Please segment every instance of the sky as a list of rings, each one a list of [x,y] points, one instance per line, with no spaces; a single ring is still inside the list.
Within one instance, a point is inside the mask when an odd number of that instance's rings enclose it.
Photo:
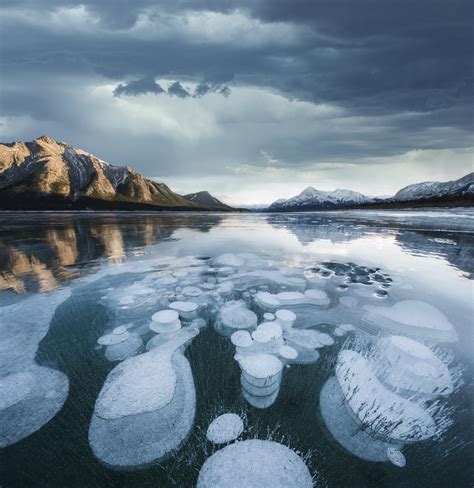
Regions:
[[[473,0],[209,0],[83,0],[0,0],[0,141],[31,140],[44,134],[88,151],[113,164],[129,166],[183,194],[205,189],[232,205],[258,205],[293,196],[309,186],[324,190],[347,188],[370,195],[390,195],[405,185],[421,181],[456,179],[473,170],[473,32],[471,24],[474,10]]]

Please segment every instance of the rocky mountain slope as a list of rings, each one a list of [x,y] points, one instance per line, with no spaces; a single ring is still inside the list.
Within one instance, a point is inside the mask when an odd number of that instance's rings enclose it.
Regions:
[[[231,207],[222,202],[216,198],[206,191],[200,191],[200,192],[188,194],[183,196],[183,198],[195,204],[202,205],[206,205],[218,207],[225,209],[231,209]]]
[[[318,190],[312,187],[308,187],[297,196],[287,199],[280,199],[271,204],[268,211],[299,211],[340,208],[372,202],[371,198],[354,191],[339,189],[332,191],[324,191]]]
[[[147,179],[129,167],[121,167],[108,164],[91,154],[65,143],[56,141],[47,136],[43,136],[30,142],[19,142],[0,144],[0,208],[23,209],[146,209],[215,210],[214,205],[190,202],[174,192],[164,184]]]

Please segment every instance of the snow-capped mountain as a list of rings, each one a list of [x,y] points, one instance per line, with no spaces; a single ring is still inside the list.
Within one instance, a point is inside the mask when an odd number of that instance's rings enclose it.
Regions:
[[[270,211],[287,211],[310,210],[326,209],[347,207],[372,202],[371,198],[354,191],[342,189],[337,189],[333,191],[324,191],[318,190],[312,187],[308,187],[297,196],[287,199],[280,199],[272,203],[268,209]]]
[[[409,185],[403,188],[396,193],[392,200],[397,201],[408,201],[429,199],[454,197],[458,198],[467,197],[474,197],[474,172],[468,174],[460,179],[446,182],[440,182],[430,181]]]
[[[206,191],[202,191],[194,193],[183,195],[183,198],[193,203],[203,205],[207,205],[216,207],[220,207],[230,209],[231,207],[225,204],[216,198]]]
[[[19,142],[0,144],[0,208],[24,208],[37,209],[50,208],[61,209],[65,208],[138,209],[168,208],[173,209],[212,209],[209,205],[191,202],[175,193],[163,183],[156,182],[146,178],[131,168],[111,165],[89,153],[63,142],[56,141],[47,136],[43,136],[30,142]]]

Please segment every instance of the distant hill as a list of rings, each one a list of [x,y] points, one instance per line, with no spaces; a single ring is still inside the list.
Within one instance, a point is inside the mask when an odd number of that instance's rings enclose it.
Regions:
[[[358,208],[398,208],[440,206],[474,206],[474,172],[459,179],[446,182],[424,182],[410,185],[399,190],[393,197],[379,198],[372,198],[350,190],[321,191],[309,186],[300,194],[288,199],[280,199],[274,202],[263,211],[274,212],[281,212],[304,211]]]
[[[267,210],[270,211],[304,211],[341,208],[366,203],[373,201],[371,198],[354,191],[349,190],[337,189],[333,191],[324,191],[318,190],[312,187],[308,187],[302,192],[294,197],[287,199],[280,199],[271,204]]]
[[[232,210],[231,207],[190,201],[175,193],[166,185],[146,178],[129,167],[114,166],[85,151],[43,135],[31,142],[17,142],[0,144],[0,209],[58,209],[147,210]]]
[[[199,205],[204,205],[222,208],[223,209],[231,210],[233,208],[219,200],[206,191],[201,191],[196,193],[191,193],[183,196],[184,199],[192,203]]]

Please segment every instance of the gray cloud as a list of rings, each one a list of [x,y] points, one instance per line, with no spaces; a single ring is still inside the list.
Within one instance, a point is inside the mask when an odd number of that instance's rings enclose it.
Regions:
[[[142,78],[142,79],[131,81],[125,84],[120,84],[115,88],[114,92],[114,96],[129,95],[136,95],[148,93],[152,93],[156,95],[166,92],[153,78]]]
[[[169,86],[168,89],[167,93],[171,96],[176,96],[180,98],[186,98],[191,96],[191,93],[183,87],[179,81],[176,81]]]

